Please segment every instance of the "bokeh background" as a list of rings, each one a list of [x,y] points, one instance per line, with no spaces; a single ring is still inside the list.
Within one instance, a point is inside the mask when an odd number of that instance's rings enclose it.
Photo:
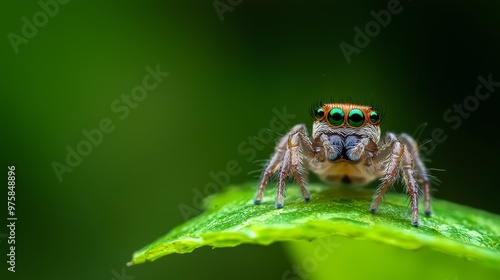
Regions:
[[[19,279],[117,279],[133,252],[185,221],[178,207],[182,204],[192,206],[195,193],[213,180],[208,173],[224,170],[229,161],[235,160],[243,170],[230,178],[230,185],[256,180],[261,161],[268,158],[274,147],[273,141],[260,144],[253,159],[237,149],[244,142],[259,141],[259,132],[269,130],[274,108],[296,115],[286,127],[299,123],[312,124],[308,112],[310,104],[322,97],[339,96],[371,100],[385,108],[384,131],[414,133],[424,122],[428,124],[419,140],[430,139],[433,128],[442,128],[449,137],[428,156],[432,172],[441,182],[436,188],[435,197],[499,213],[498,164],[499,152],[496,135],[500,88],[486,100],[455,130],[443,120],[443,113],[474,93],[480,75],[500,81],[499,5],[495,2],[401,1],[402,10],[348,63],[338,45],[343,42],[353,45],[356,25],[362,29],[373,18],[369,11],[387,9],[387,1],[247,1],[217,2],[232,7],[219,16],[212,1],[69,1],[59,7],[27,42],[19,45],[17,54],[9,39],[10,32],[22,36],[23,16],[33,23],[33,16],[43,8],[35,1],[8,1],[2,1],[0,30],[1,118],[1,175],[5,183],[8,165],[15,165],[17,172],[17,273],[6,274],[6,239],[1,239],[1,275]],[[243,246],[225,249],[202,248],[191,254],[167,256],[152,263],[126,269],[126,275],[141,279],[280,279],[291,264],[280,243],[269,246]],[[71,173],[65,173],[60,183],[52,167],[54,161],[65,163],[67,145],[73,148],[86,137],[81,132],[97,128],[102,118],[109,118],[115,127]],[[171,73],[122,120],[109,106],[142,82],[147,65]],[[5,221],[7,191],[0,192],[1,220]],[[270,130],[276,137],[285,132]]]

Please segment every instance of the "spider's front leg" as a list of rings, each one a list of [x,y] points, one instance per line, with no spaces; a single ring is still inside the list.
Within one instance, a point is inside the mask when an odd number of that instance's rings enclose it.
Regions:
[[[311,158],[313,153],[311,140],[308,138],[306,126],[302,124],[293,127],[279,142],[275,149],[275,152],[268,163],[262,174],[261,180],[254,203],[259,204],[262,199],[263,193],[269,180],[270,176],[279,171],[278,176],[278,186],[275,207],[282,208],[284,204],[285,190],[285,180],[290,173],[293,175],[301,191],[302,195],[306,201],[310,201],[310,195],[307,186],[307,172],[304,167],[304,158]]]
[[[380,149],[380,153],[383,154],[389,150],[390,152],[383,173],[381,180],[381,184],[374,195],[370,208],[371,213],[376,213],[378,207],[388,188],[392,185],[396,178],[399,170],[402,170],[404,181],[406,186],[406,190],[410,198],[411,203],[412,221],[412,226],[418,226],[418,187],[413,170],[413,158],[411,154],[402,142],[398,140],[394,134],[389,133],[386,138],[389,141]]]
[[[405,145],[408,149],[413,158],[415,166],[415,171],[414,169],[415,176],[419,185],[423,187],[424,194],[423,199],[424,197],[424,213],[428,216],[430,216],[432,212],[431,207],[431,189],[429,181],[430,181],[427,172],[427,170],[422,161],[419,154],[418,150],[418,146],[415,140],[409,135],[403,133],[398,137]]]

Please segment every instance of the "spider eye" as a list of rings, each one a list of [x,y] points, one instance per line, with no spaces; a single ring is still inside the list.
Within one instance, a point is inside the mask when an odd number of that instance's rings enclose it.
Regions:
[[[329,112],[328,119],[329,123],[333,125],[334,126],[340,126],[344,121],[344,111],[339,108],[334,108]]]
[[[376,123],[378,122],[380,118],[378,113],[374,111],[370,113],[370,119],[371,123]]]
[[[323,118],[324,114],[324,112],[323,108],[319,108],[315,110],[314,114],[316,119],[320,119]]]
[[[364,116],[362,111],[358,109],[353,109],[349,112],[348,117],[348,119],[349,125],[353,127],[357,127],[361,126],[364,122]]]

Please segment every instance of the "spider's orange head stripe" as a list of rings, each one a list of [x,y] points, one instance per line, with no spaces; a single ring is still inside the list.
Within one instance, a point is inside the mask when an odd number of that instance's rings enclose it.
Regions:
[[[323,105],[324,107],[325,112],[329,112],[331,109],[335,108],[339,108],[343,110],[346,115],[353,109],[357,109],[361,110],[364,114],[365,116],[370,114],[373,110],[374,109],[370,106],[362,105],[358,104],[346,103],[327,103]]]

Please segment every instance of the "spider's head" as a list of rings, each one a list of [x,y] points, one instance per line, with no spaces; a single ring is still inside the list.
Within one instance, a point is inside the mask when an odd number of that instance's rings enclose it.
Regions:
[[[370,138],[374,143],[378,143],[380,136],[380,114],[370,106],[347,103],[326,103],[312,110],[312,114],[315,119],[312,132],[315,139],[322,134],[329,136],[336,135],[345,138],[352,135],[358,138]]]

